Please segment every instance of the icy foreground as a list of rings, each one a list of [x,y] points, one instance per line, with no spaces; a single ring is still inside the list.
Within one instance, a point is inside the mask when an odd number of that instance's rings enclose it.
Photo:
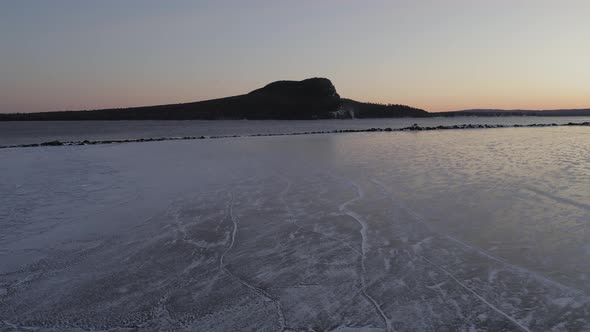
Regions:
[[[330,330],[512,330],[535,331],[590,330],[590,128],[501,129],[406,133],[368,133],[85,146],[7,149],[0,152],[0,331],[159,330],[237,331]]]

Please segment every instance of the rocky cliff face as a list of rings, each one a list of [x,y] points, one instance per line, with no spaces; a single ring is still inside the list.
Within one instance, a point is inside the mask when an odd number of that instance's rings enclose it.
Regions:
[[[331,118],[333,113],[339,110],[341,103],[340,97],[331,81],[325,78],[312,78],[301,81],[279,81],[271,83],[262,88],[250,92],[246,97],[260,102],[260,111],[268,112],[281,118],[296,119],[306,119]]]
[[[339,100],[339,96],[335,87],[329,79],[323,78],[311,78],[300,81],[277,81],[269,84],[262,88],[253,91],[248,94],[253,95],[277,95],[296,98],[334,98]]]

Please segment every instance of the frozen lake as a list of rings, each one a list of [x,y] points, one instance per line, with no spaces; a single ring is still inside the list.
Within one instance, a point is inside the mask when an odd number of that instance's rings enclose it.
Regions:
[[[166,137],[208,136],[297,133],[315,131],[327,131],[347,129],[389,128],[403,128],[417,124],[423,127],[432,126],[448,126],[466,124],[497,124],[508,125],[549,124],[553,123],[562,124],[570,122],[576,123],[590,121],[590,117],[583,117],[488,117],[412,118],[370,119],[338,120],[315,120],[301,121],[293,120],[285,121],[265,120],[189,121],[40,121],[18,122],[0,122],[0,146],[41,143],[50,141],[117,140]]]
[[[0,149],[0,330],[37,330],[68,331],[91,330],[282,331],[305,330],[439,331],[502,330],[541,331],[590,330],[590,127],[552,127],[420,132],[367,133],[241,138],[104,145]],[[361,126],[393,126],[380,119],[378,124]],[[333,121],[338,127],[355,121]],[[420,124],[433,119],[407,119]]]

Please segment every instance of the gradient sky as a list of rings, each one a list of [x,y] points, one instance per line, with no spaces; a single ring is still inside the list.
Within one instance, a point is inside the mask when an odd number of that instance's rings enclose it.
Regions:
[[[279,79],[301,79],[317,76],[330,78],[342,96],[364,101],[407,104],[433,111],[473,108],[522,108],[537,109],[590,107],[590,1],[503,0],[371,1],[331,0],[206,1],[114,0],[87,1],[75,0],[0,0],[0,112],[21,112],[134,106],[202,100],[244,93]]]

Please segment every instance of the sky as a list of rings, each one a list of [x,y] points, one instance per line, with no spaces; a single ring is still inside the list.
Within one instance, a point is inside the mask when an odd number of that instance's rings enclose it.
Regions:
[[[432,112],[476,108],[533,109],[590,108],[590,0],[498,0],[376,1],[328,0],[209,1],[111,0],[90,1],[72,0],[0,0],[0,113],[29,112],[137,106],[196,101],[246,93],[275,80],[299,80],[311,77],[331,78],[341,96],[362,101],[406,104]]]

